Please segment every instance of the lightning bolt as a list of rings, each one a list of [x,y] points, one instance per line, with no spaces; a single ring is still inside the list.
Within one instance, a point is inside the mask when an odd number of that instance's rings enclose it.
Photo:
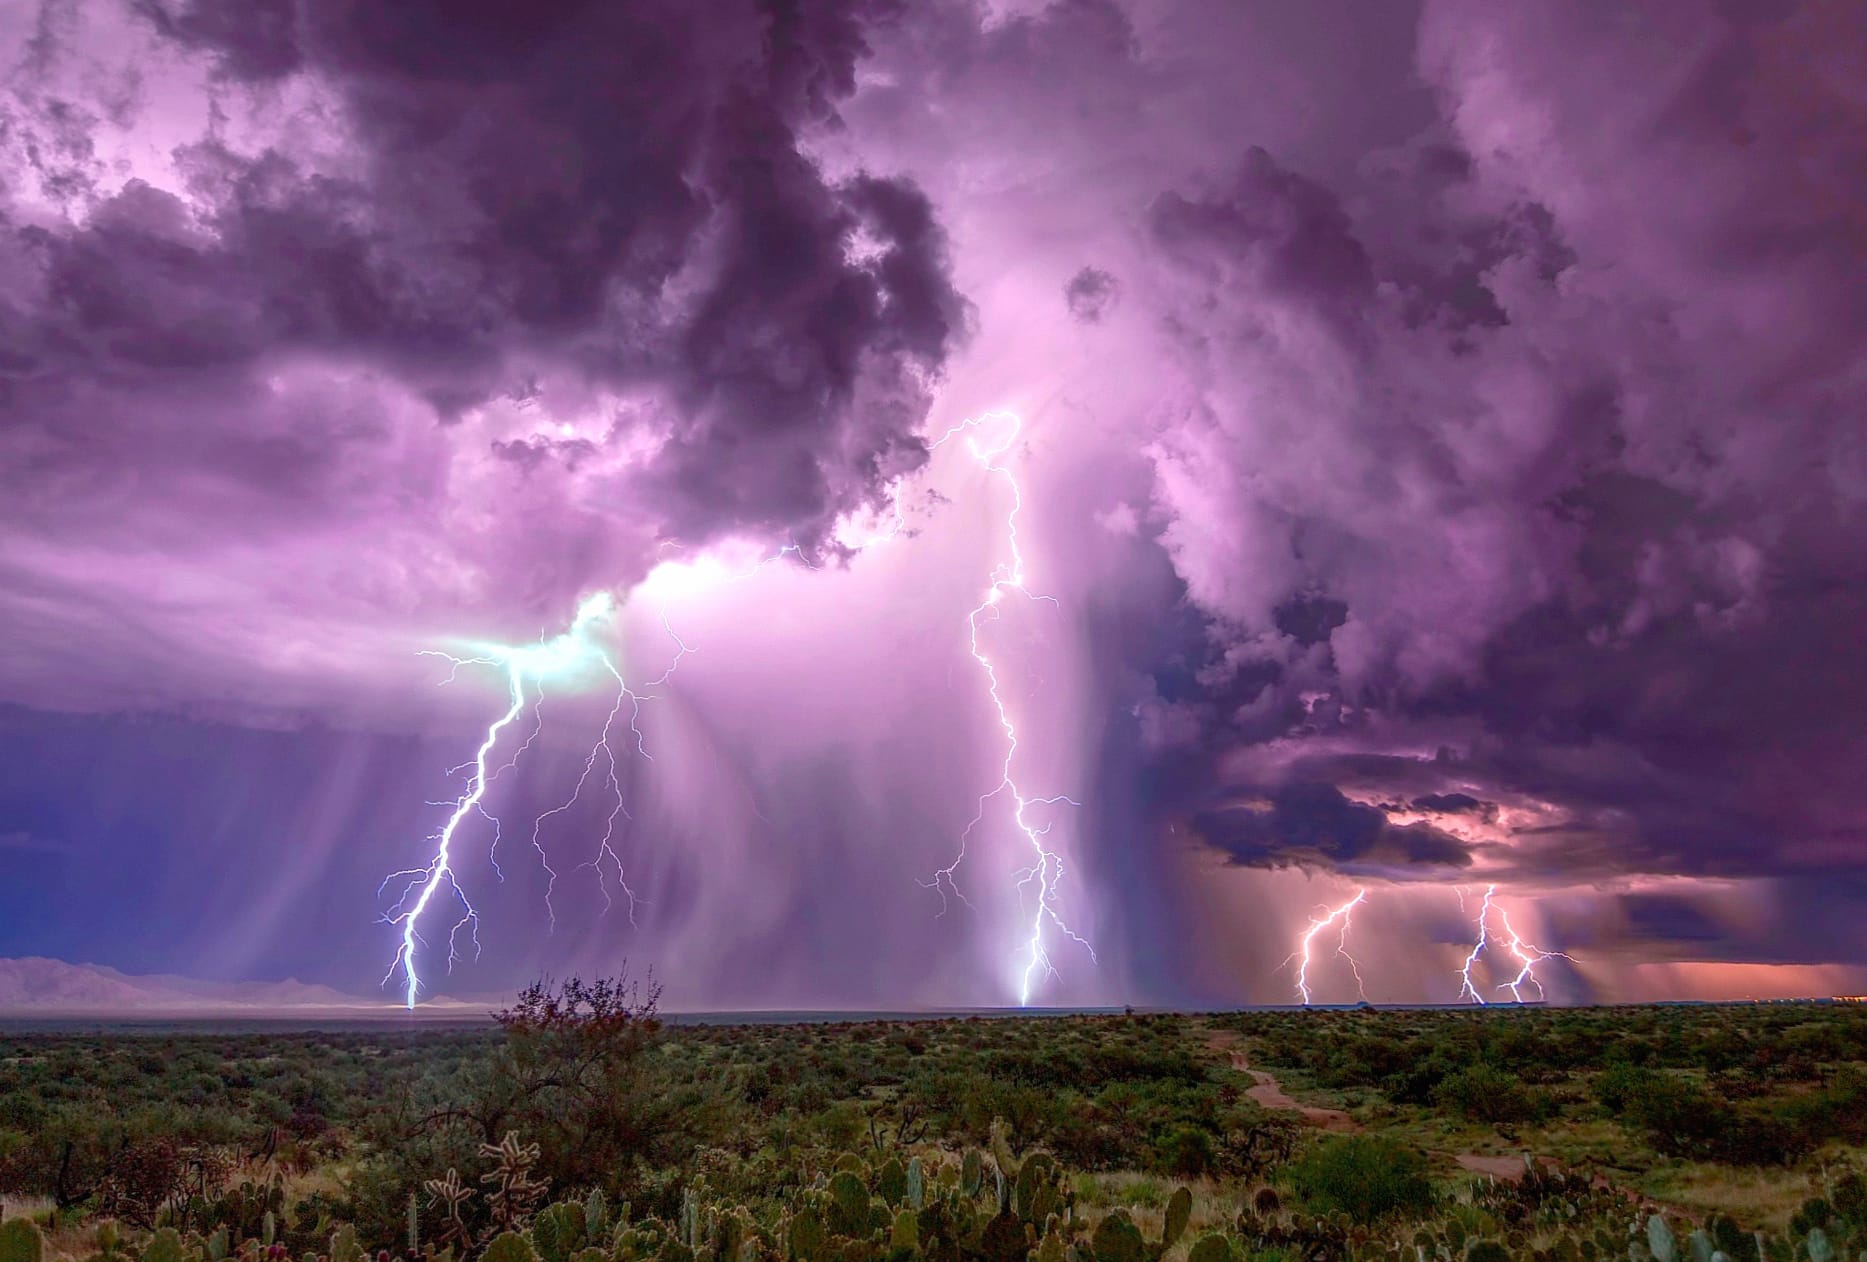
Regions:
[[[1035,980],[1056,974],[1045,943],[1046,925],[1085,949],[1095,963],[1094,947],[1067,924],[1056,906],[1057,885],[1064,874],[1063,858],[1044,843],[1052,824],[1039,824],[1030,817],[1034,807],[1082,804],[1066,796],[1028,796],[1016,779],[1015,766],[1019,749],[1018,729],[1002,693],[997,667],[980,642],[983,623],[998,620],[1003,603],[1010,597],[1056,605],[1054,597],[1033,593],[1026,587],[1024,562],[1016,525],[1023,503],[1022,487],[1005,461],[1021,434],[1022,420],[1010,412],[989,412],[956,424],[930,446],[931,451],[962,435],[968,452],[988,473],[1001,480],[1008,489],[1011,503],[1003,521],[1008,557],[992,568],[982,600],[967,615],[969,651],[983,675],[1004,744],[998,782],[980,796],[974,818],[961,835],[958,856],[925,884],[941,893],[943,915],[949,894],[967,902],[955,879],[972,833],[983,822],[988,804],[1003,796],[1010,799],[1012,823],[1032,849],[1034,862],[1014,873],[1021,904],[1034,884],[1036,889],[1030,933],[1022,952],[1025,959],[1020,988],[1020,1006],[1028,1006]],[[982,441],[981,433],[987,426],[997,429],[997,441]]]
[[[1515,977],[1495,988],[1510,991],[1514,1002],[1523,1002],[1522,988],[1526,985],[1534,986],[1538,1000],[1545,997],[1544,988],[1534,972],[1537,965],[1551,958],[1572,959],[1566,953],[1545,950],[1523,939],[1512,926],[1507,912],[1494,899],[1496,887],[1492,885],[1486,889],[1477,920],[1477,937],[1461,968],[1461,997],[1469,996],[1478,1005],[1487,1004],[1471,976],[1481,954],[1490,944],[1490,923],[1494,912],[1506,943],[1505,948],[1517,961],[1519,967]]]
[[[1312,917],[1306,930],[1299,940],[1298,949],[1284,962],[1297,961],[1296,988],[1304,1006],[1313,1002],[1306,975],[1311,964],[1314,941],[1323,930],[1339,922],[1341,926],[1335,953],[1347,961],[1362,999],[1367,1001],[1367,995],[1358,963],[1346,950],[1346,941],[1351,926],[1353,909],[1366,900],[1366,889],[1361,888],[1352,899],[1330,910],[1320,918]]]
[[[1477,922],[1477,937],[1461,968],[1461,997],[1469,995],[1472,1001],[1482,1006],[1486,1003],[1473,981],[1472,971],[1488,942],[1488,931],[1489,915],[1496,886],[1489,886],[1486,891]],[[1460,890],[1460,901],[1463,906],[1463,891]]]
[[[509,707],[489,724],[473,759],[452,771],[472,770],[445,823],[432,837],[435,855],[423,866],[391,873],[379,887],[379,894],[398,878],[410,878],[395,903],[382,915],[385,922],[401,927],[400,942],[382,984],[402,973],[406,1007],[414,1008],[423,984],[417,967],[416,948],[427,945],[420,933],[421,919],[444,890],[457,901],[463,913],[449,931],[448,969],[459,960],[458,936],[465,928],[478,953],[478,913],[453,871],[453,847],[459,828],[469,815],[478,814],[494,825],[489,857],[503,881],[494,853],[500,836],[499,820],[485,809],[484,798],[492,782],[514,766],[536,738],[542,725],[542,692],[544,679],[572,675],[596,663],[616,680],[619,694],[577,785],[578,794],[600,756],[607,758],[607,780],[616,797],[593,865],[608,905],[605,859],[613,860],[619,883],[634,904],[612,843],[615,820],[625,812],[615,758],[609,743],[611,729],[626,700],[632,705],[630,725],[640,749],[641,734],[634,721],[640,703],[609,653],[594,638],[595,624],[613,614],[616,607],[613,597],[602,591],[582,601],[568,631],[530,645],[482,645],[473,656],[462,657],[427,649],[419,655],[441,657],[451,664],[443,685],[454,682],[465,666],[487,666],[502,669],[509,693]],[[489,772],[489,763],[502,735],[527,708],[527,684],[536,688],[533,730],[502,766]],[[532,842],[544,859],[535,825]],[[546,861],[545,868],[554,883],[556,874]],[[568,809],[569,802],[545,815]]]

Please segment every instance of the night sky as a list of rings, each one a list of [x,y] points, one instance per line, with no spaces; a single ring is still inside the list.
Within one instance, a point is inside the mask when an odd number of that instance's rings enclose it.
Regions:
[[[422,994],[496,995],[545,972],[654,970],[670,1008],[1017,1004],[1149,1004],[1293,1002],[1305,929],[1363,893],[1313,936],[1306,986],[1327,1002],[1374,1001],[1506,1000],[1526,958],[1551,1001],[1798,995],[1867,989],[1867,355],[1867,6],[1829,2],[1010,0],[0,0],[0,952],[227,981],[294,978],[398,1002],[402,897],[474,778],[474,750],[512,702],[500,647],[553,641],[596,593],[616,606],[570,639],[576,668],[530,676],[418,934]]]

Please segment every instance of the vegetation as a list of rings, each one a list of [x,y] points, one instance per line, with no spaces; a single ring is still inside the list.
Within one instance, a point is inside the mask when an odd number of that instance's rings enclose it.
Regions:
[[[422,1262],[1468,1262],[1859,1262],[1867,1258],[1867,1009],[1816,1005],[1581,1010],[1373,1011],[1098,1016],[723,1027],[664,1024],[655,987],[575,979],[532,987],[489,1028],[332,1034],[0,1036],[0,1262],[363,1262],[395,1253]]]

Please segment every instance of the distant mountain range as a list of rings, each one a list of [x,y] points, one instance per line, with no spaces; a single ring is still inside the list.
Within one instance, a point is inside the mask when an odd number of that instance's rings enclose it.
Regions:
[[[278,982],[213,982],[168,975],[130,975],[102,965],[74,964],[46,957],[0,958],[0,1014],[31,1017],[73,1014],[250,1015],[303,1013],[309,1010],[339,1010],[347,1013],[390,1012],[397,1006],[386,997],[361,997],[291,979]],[[479,1007],[442,999],[424,1003],[424,1007]]]

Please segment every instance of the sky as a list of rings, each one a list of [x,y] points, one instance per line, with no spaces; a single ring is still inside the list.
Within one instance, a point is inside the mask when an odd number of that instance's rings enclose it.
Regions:
[[[300,979],[382,999],[499,994],[542,974],[653,971],[671,1008],[1644,1000],[1867,990],[1867,669],[1867,358],[1867,9],[1842,3],[1157,0],[576,0],[515,6],[479,0],[0,0],[0,951],[214,980]]]

